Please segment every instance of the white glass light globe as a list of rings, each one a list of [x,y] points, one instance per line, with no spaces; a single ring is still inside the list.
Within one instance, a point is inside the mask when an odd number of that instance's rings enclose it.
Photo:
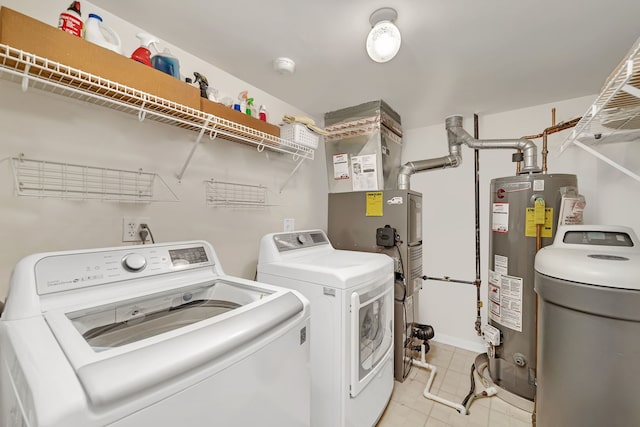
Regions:
[[[380,21],[373,26],[367,37],[366,44],[367,53],[372,60],[379,63],[387,62],[394,58],[398,52],[401,44],[401,36],[397,27],[391,21]]]

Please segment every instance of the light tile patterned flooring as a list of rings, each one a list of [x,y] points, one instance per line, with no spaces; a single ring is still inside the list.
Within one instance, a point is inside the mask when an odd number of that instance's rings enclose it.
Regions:
[[[469,415],[462,415],[452,408],[425,398],[423,392],[430,373],[424,369],[414,365],[408,377],[403,383],[395,382],[391,399],[377,426],[378,427],[531,427],[531,414],[504,402],[496,396],[477,399],[471,405]],[[440,343],[430,342],[431,348],[426,357],[428,363],[436,366],[437,370],[430,392],[449,401],[460,403],[470,390],[470,370],[477,354],[469,351]],[[476,393],[483,390],[482,383],[476,373]]]

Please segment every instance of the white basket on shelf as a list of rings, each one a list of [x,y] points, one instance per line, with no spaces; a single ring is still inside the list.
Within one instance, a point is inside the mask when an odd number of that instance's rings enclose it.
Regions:
[[[320,136],[308,129],[306,125],[298,123],[293,123],[289,124],[285,124],[281,125],[280,138],[314,149],[317,149]]]

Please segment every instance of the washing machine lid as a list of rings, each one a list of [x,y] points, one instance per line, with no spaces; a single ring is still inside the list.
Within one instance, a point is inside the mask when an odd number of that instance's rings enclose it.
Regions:
[[[287,258],[275,262],[258,265],[258,273],[266,274],[303,281],[340,289],[348,289],[352,287],[378,280],[385,275],[393,276],[393,261],[388,255],[363,252],[339,250],[326,251],[309,251],[299,256]]]
[[[536,256],[535,263],[536,271],[547,276],[574,282],[621,289],[640,290],[640,243],[632,228],[620,226],[586,225],[559,226],[553,244],[540,250]]]
[[[306,316],[309,304],[293,291],[229,276],[223,276],[215,281],[140,297],[110,302],[99,306],[80,307],[69,310],[62,309],[44,313],[44,317],[75,372],[93,406],[101,407],[145,393],[168,381],[176,381],[203,366],[212,366],[269,334],[287,326],[293,320]]]

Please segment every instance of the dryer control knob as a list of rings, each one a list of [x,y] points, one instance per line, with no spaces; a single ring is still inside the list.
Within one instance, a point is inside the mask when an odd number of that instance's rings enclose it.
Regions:
[[[125,256],[122,261],[122,264],[125,269],[132,272],[138,272],[143,270],[146,266],[147,262],[144,256],[137,254],[133,253]]]
[[[306,236],[302,234],[301,234],[297,236],[297,241],[301,244],[303,245],[307,243],[308,241]]]

